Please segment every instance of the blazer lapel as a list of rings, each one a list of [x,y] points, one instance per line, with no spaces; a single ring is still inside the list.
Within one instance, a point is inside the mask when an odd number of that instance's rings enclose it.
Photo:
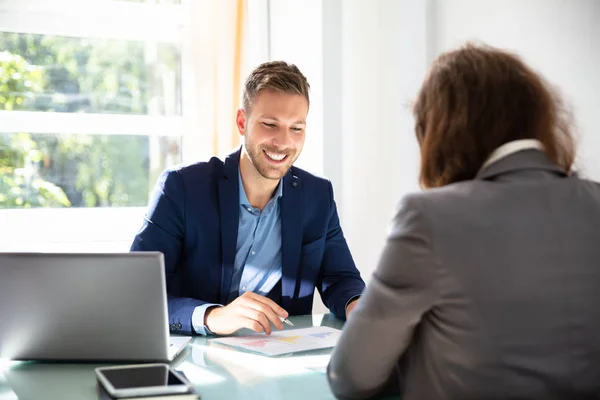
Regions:
[[[298,293],[300,288],[299,275],[299,265],[302,235],[302,217],[301,200],[302,188],[300,179],[293,174],[293,167],[283,179],[283,195],[281,199],[282,258],[282,307],[292,314],[290,308],[293,299],[298,297]]]
[[[240,149],[226,158],[223,170],[223,176],[218,182],[218,195],[221,232],[222,262],[220,293],[220,303],[225,305],[228,299],[232,278],[234,266],[239,222],[239,193],[237,176],[239,164]]]

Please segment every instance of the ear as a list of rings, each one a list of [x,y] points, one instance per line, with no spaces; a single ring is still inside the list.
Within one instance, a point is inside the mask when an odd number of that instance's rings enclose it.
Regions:
[[[236,119],[236,124],[238,131],[241,136],[245,135],[247,120],[245,110],[241,108],[237,110]]]

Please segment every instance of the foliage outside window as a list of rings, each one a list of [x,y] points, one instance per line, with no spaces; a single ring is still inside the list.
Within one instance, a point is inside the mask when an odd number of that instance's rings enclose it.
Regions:
[[[181,114],[180,93],[180,53],[177,45],[172,44],[106,39],[77,38],[19,33],[0,32],[0,111],[31,111],[47,113],[78,113],[177,116]],[[170,165],[181,161],[181,139],[167,131],[162,135],[79,134],[75,132],[58,132],[38,133],[3,131],[0,123],[0,208],[145,206],[151,189],[160,171]]]

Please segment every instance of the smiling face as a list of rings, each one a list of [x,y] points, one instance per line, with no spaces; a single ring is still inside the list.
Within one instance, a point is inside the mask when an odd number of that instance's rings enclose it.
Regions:
[[[284,176],[299,156],[304,145],[306,120],[309,105],[307,99],[301,95],[287,93],[269,89],[265,89],[257,93],[249,110],[240,109],[237,113],[236,122],[239,131],[244,137],[244,153],[242,157],[242,163],[246,159],[261,177],[270,180],[279,180]]]

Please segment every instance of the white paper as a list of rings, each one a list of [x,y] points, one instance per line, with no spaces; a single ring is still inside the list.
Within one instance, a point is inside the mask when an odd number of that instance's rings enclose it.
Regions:
[[[211,342],[232,346],[259,353],[271,356],[334,347],[340,336],[341,330],[328,327],[312,327],[310,328],[292,329],[281,331],[276,331],[269,335],[262,334],[212,339]]]

